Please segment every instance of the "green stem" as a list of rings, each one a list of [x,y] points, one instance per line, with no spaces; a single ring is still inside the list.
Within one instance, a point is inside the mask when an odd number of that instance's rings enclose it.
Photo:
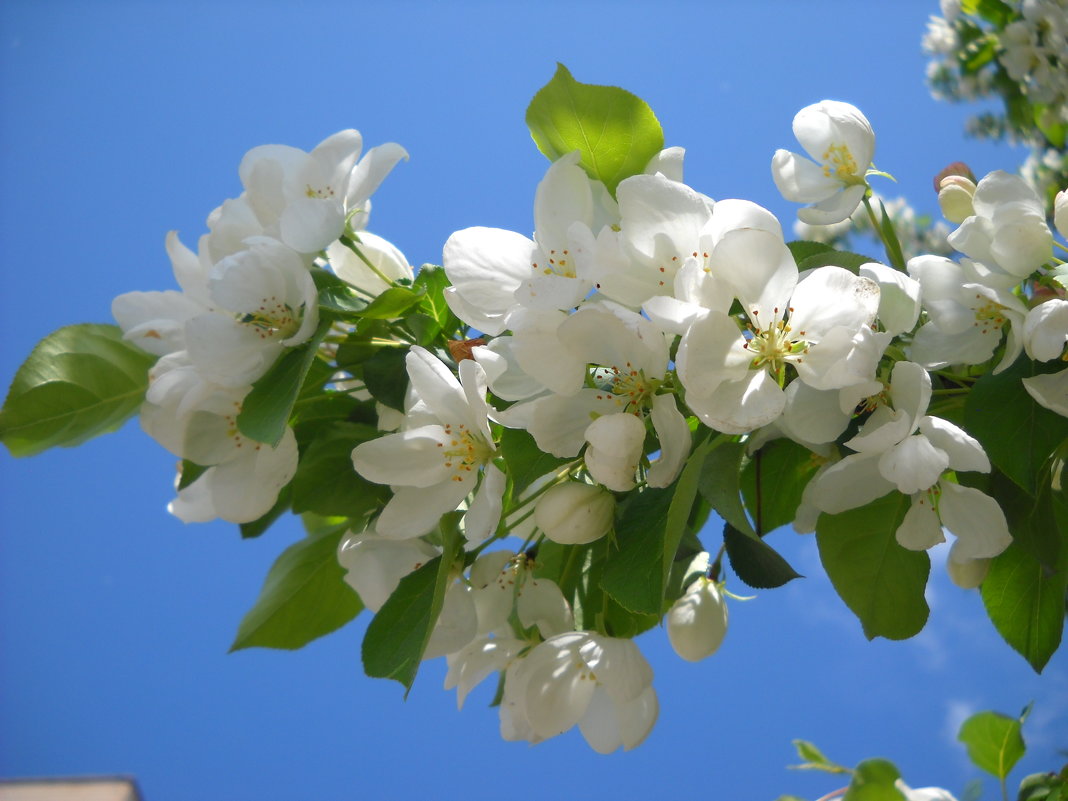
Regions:
[[[885,206],[880,205],[883,216],[882,222],[878,219],[870,202],[870,189],[863,199],[863,203],[875,231],[883,245],[888,259],[893,267],[900,271],[905,271],[905,265],[903,252],[886,214]]]
[[[344,245],[350,249],[373,273],[389,286],[395,286],[394,281],[381,272],[362,252],[358,246],[358,239],[354,239],[344,235],[338,240]]]

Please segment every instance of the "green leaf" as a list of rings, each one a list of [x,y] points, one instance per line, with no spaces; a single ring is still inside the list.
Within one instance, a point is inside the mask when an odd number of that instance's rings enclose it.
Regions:
[[[0,439],[15,457],[32,455],[56,446],[76,446],[94,437],[117,429],[139,409],[148,386],[148,371],[157,358],[122,340],[122,331],[116,325],[80,324],[62,328],[49,335],[38,344],[17,371],[0,414]]]
[[[792,580],[801,577],[781,555],[761,539],[751,537],[737,530],[728,521],[724,528],[724,543],[732,568],[741,580],[751,587],[761,589],[768,589],[780,587]]]
[[[743,470],[741,478],[742,491],[757,534],[764,535],[793,520],[805,486],[818,469],[812,454],[808,449],[789,440],[779,439],[768,443],[755,453]]]
[[[834,515],[822,514],[817,523],[817,542],[822,562],[837,592],[861,621],[866,636],[870,639],[881,636],[891,639],[906,639],[918,633],[925,625],[929,612],[924,593],[930,567],[928,553],[907,550],[897,543],[895,533],[910,506],[910,498],[895,491],[864,506]]]
[[[394,409],[404,411],[404,402],[409,382],[406,364],[408,349],[384,347],[380,349],[363,363],[362,374],[366,388],[377,401]]]
[[[424,263],[415,277],[414,287],[425,292],[420,303],[420,309],[437,322],[440,327],[447,331],[452,331],[457,325],[458,321],[445,301],[444,296],[444,291],[450,284],[443,268],[439,266]]]
[[[184,458],[180,464],[178,470],[179,480],[176,489],[180,491],[184,489],[193,483],[207,471],[209,467],[196,464]]]
[[[837,266],[846,269],[855,274],[859,274],[860,265],[880,261],[868,256],[848,251],[833,250],[818,252],[807,257],[797,264],[799,271],[812,269],[823,266]]]
[[[420,304],[425,292],[421,290],[416,290],[403,287],[391,287],[383,292],[365,308],[359,312],[359,316],[370,319],[393,319],[401,317],[410,310]]]
[[[837,774],[846,774],[851,773],[850,769],[828,759],[817,746],[809,741],[797,739],[792,741],[800,759],[805,762],[799,765],[789,766],[794,769],[817,770]]]
[[[698,483],[699,491],[717,513],[737,531],[755,539],[759,539],[745,513],[740,490],[740,471],[745,455],[746,446],[742,443],[732,442],[723,442],[708,453],[703,464]]]
[[[1015,541],[1002,553],[991,561],[989,570],[981,586],[981,593],[987,613],[999,633],[1007,643],[1027,660],[1036,672],[1040,672],[1059,646],[1062,636],[1065,613],[1065,593],[1068,586],[1068,561],[1062,557],[1058,570],[1051,570]]]
[[[255,440],[274,446],[280,441],[284,433],[295,403],[318,350],[318,346],[330,328],[330,320],[323,319],[309,341],[286,351],[264,375],[254,383],[252,389],[243,401],[242,409],[237,418],[238,429],[245,435]]]
[[[979,439],[992,462],[1030,495],[1036,492],[1036,477],[1053,450],[1068,436],[1068,419],[1037,404],[1020,381],[1024,378],[1061,369],[1060,362],[1036,363],[1022,355],[1010,368],[999,374],[987,373],[976,382],[966,400],[964,423],[968,432]]]
[[[242,620],[230,651],[253,647],[296,649],[317,638],[336,630],[355,617],[363,608],[362,602],[344,580],[345,570],[337,563],[337,548],[344,533],[343,529],[332,533],[303,539],[287,548],[271,566],[257,601]]]
[[[663,576],[663,556],[666,538],[665,532],[674,495],[674,487],[661,488],[649,488],[631,497],[628,503],[620,509],[620,517],[616,525],[616,539],[618,550],[611,553],[600,582],[601,587],[623,607],[633,612],[656,615],[661,614],[664,589]]]
[[[886,252],[892,266],[904,272],[906,264],[901,246],[889,215],[882,200],[879,200],[881,213],[879,224]]]
[[[292,482],[292,508],[295,513],[313,512],[329,516],[360,517],[384,504],[391,497],[388,487],[367,481],[354,470],[351,454],[355,445],[378,437],[381,432],[370,426],[351,423],[337,422],[328,430],[316,436],[302,453],[297,471]]]
[[[862,761],[854,770],[852,781],[842,801],[906,801],[904,794],[894,784],[900,777],[900,772],[894,764],[884,759],[876,758]]]
[[[961,725],[957,738],[966,745],[969,757],[976,766],[1001,780],[1005,779],[1013,767],[1024,754],[1026,749],[1021,731],[1022,719],[1013,718],[990,711],[982,711],[970,717]]]
[[[827,243],[805,240],[795,240],[787,243],[787,246],[791,252],[796,264],[800,265],[805,259],[820,254],[834,251],[833,247]]]
[[[613,196],[619,183],[627,177],[642,173],[649,161],[663,148],[664,138],[660,124],[647,104],[631,93],[616,87],[585,84],[576,81],[566,67],[559,63],[555,75],[533,98],[526,112],[526,122],[540,151],[553,161],[575,150],[581,151],[580,164],[593,179],[601,181]]]
[[[365,672],[368,676],[393,679],[405,686],[405,697],[413,685],[424,652],[442,607],[446,591],[451,582],[454,563],[461,550],[461,536],[456,525],[457,517],[453,512],[443,518],[441,526],[443,553],[400,580],[397,588],[381,608],[369,625],[362,644],[362,658]]]
[[[555,457],[542,451],[528,432],[521,429],[504,429],[501,435],[499,446],[507,467],[508,474],[512,481],[513,496],[517,498],[537,479],[574,460],[572,459]]]
[[[620,508],[616,531],[618,551],[610,554],[599,585],[626,609],[636,613],[658,615],[662,614],[672,567],[697,496],[698,484],[704,460],[711,446],[709,441],[694,450],[677,480],[668,488],[647,488]]]
[[[257,520],[246,523],[240,524],[240,532],[243,539],[255,538],[261,535],[280,517],[289,509],[291,496],[291,483],[281,490],[275,503],[270,510]]]
[[[343,317],[360,314],[368,308],[369,301],[359,295],[348,285],[332,285],[320,289],[318,296],[320,312],[327,311]]]

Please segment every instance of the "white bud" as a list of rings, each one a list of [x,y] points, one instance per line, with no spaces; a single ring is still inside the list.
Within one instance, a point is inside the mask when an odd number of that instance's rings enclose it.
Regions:
[[[1065,239],[1068,239],[1068,188],[1057,193],[1054,202],[1054,223],[1057,230]]]
[[[977,185],[967,177],[958,175],[950,175],[941,180],[938,195],[938,200],[944,216],[949,221],[960,224],[969,217],[975,214],[973,200]]]
[[[728,613],[726,604],[715,583],[707,578],[701,577],[691,585],[688,591],[675,602],[667,614],[667,631],[672,646],[679,656],[688,661],[697,662],[715,653],[721,645],[727,631]]]
[[[549,489],[537,503],[534,516],[536,524],[550,540],[560,544],[569,545],[586,544],[594,541],[606,534],[613,522],[615,509],[615,498],[601,487],[578,482],[568,482]]]

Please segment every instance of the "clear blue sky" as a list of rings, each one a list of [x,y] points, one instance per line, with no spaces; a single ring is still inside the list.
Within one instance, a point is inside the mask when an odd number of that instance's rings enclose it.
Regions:
[[[983,615],[978,595],[954,588],[935,564],[929,627],[912,642],[868,642],[817,566],[814,541],[783,530],[772,537],[807,579],[731,607],[731,628],[720,654],[695,666],[679,661],[658,629],[639,640],[654,668],[663,714],[648,742],[635,752],[598,757],[575,732],[535,747],[501,742],[486,687],[458,714],[454,694],[442,692],[443,660],[426,664],[407,703],[398,684],[364,678],[358,659],[364,619],[298,652],[226,651],[273,558],[301,533],[292,519],[248,543],[229,525],[185,526],[166,514],[174,460],[133,425],[85,446],[19,461],[0,453],[0,776],[133,773],[148,799],[599,798],[701,797],[759,801],[790,792],[814,799],[836,786],[827,778],[787,771],[793,738],[810,738],[843,763],[878,754],[894,759],[913,785],[941,783],[957,793],[974,773],[950,731],[968,711],[991,707],[1011,714],[1035,699],[1026,770],[1050,769],[1068,742],[1068,662],[1062,650],[1040,678],[1002,643]],[[919,40],[935,2],[454,3],[82,2],[7,0],[0,10],[0,241],[4,243],[0,367],[4,387],[37,339],[66,323],[109,320],[110,299],[121,292],[173,287],[163,241],[171,228],[193,245],[211,208],[240,191],[236,167],[245,150],[264,142],[309,147],[340,128],[358,127],[369,144],[397,140],[411,152],[376,196],[371,229],[396,243],[414,264],[437,261],[450,232],[475,224],[530,232],[534,188],[546,165],[524,129],[524,106],[562,60],[580,81],[622,85],[650,102],[671,144],[687,147],[687,182],[715,198],[744,197],[769,206],[789,226],[795,209],[777,197],[768,166],[776,147],[794,147],[789,124],[798,108],[826,97],[850,101],[866,112],[879,136],[875,160],[924,211],[936,210],[929,177],[950,161],[966,157],[978,173],[1017,166],[1019,155],[961,139],[965,110],[933,102],[924,86]]]

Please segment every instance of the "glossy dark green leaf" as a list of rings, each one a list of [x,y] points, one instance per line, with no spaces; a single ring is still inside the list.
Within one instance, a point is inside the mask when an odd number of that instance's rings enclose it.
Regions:
[[[336,554],[339,542],[345,531],[340,530],[315,537],[307,537],[288,547],[272,565],[256,603],[244,617],[230,651],[253,647],[296,649],[339,628],[357,615],[363,607],[361,601],[344,580],[344,569],[339,565]]]
[[[910,498],[895,491],[864,506],[835,515],[821,514],[817,523],[817,539],[821,560],[837,592],[861,621],[866,636],[870,639],[880,636],[895,640],[908,638],[918,633],[926,623],[929,610],[924,594],[930,567],[928,553],[907,550],[897,543],[895,533],[911,504]]]
[[[15,457],[28,456],[56,446],[76,446],[91,438],[117,429],[140,408],[148,385],[148,371],[157,358],[122,340],[122,331],[113,325],[81,324],[61,328],[39,342],[16,373],[0,413],[0,439]]]
[[[647,104],[631,93],[617,87],[579,83],[561,63],[554,76],[533,98],[526,112],[526,122],[540,151],[552,161],[575,150],[581,151],[581,165],[591,177],[604,183],[613,196],[619,183],[627,177],[642,173],[649,161],[663,148],[664,138],[660,124]]]
[[[762,539],[750,537],[734,528],[729,522],[724,525],[724,542],[731,567],[741,580],[751,587],[761,589],[768,589],[780,587],[792,580],[801,577],[782,556]]]
[[[621,512],[616,528],[616,542],[618,549],[610,553],[608,563],[601,578],[601,586],[621,605],[632,612],[657,615],[661,614],[664,586],[662,577],[665,534],[675,487],[648,489],[631,497]]]

